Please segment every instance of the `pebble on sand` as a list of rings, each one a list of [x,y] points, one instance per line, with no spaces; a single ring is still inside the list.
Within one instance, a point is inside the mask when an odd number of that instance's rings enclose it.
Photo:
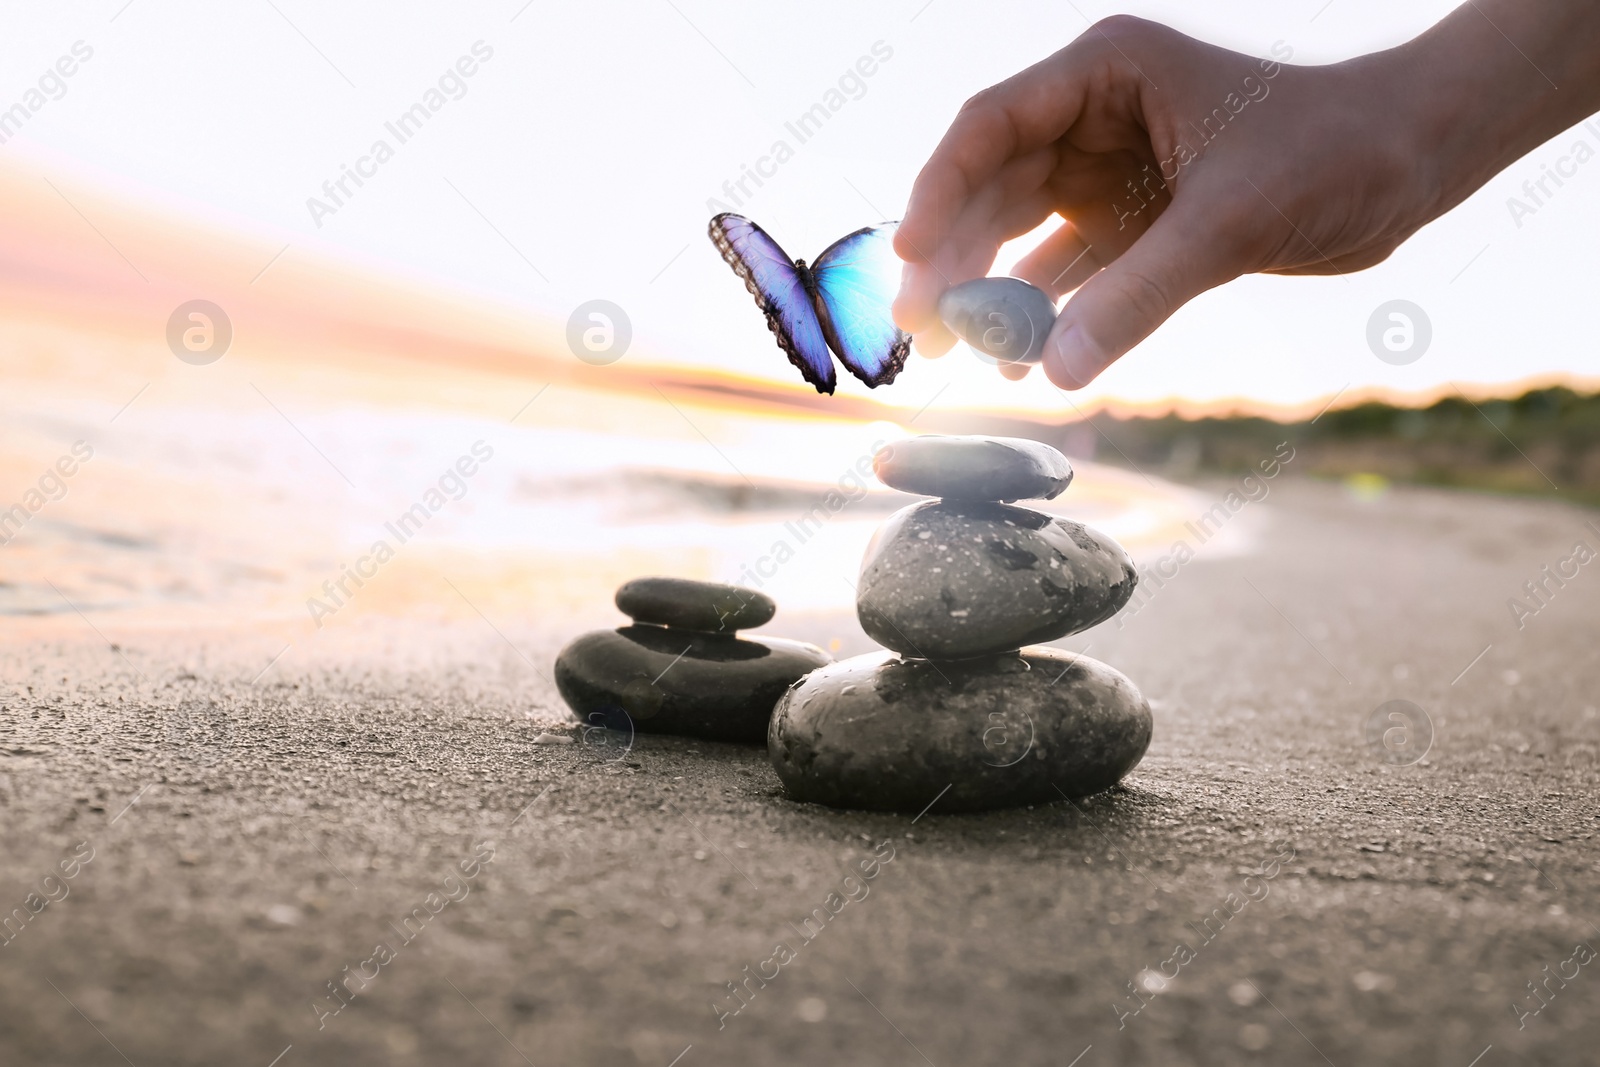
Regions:
[[[1114,539],[1077,522],[1006,504],[944,500],[915,504],[891,516],[869,542],[857,588],[857,614],[862,627],[876,642],[906,655],[942,660],[1013,650],[1026,644],[1053,640],[1091,627],[1113,616],[1131,598],[1138,575],[1126,552]]]
[[[935,812],[975,811],[1050,802],[1097,792],[1113,786],[1139,762],[1151,741],[1152,721],[1148,703],[1128,678],[1101,662],[1051,648],[1035,647],[977,659],[939,663],[882,653],[856,657],[813,672],[786,693],[773,714],[768,736],[769,757],[791,798],[843,808],[917,813],[932,805]]]
[[[791,683],[833,659],[814,645],[778,638],[739,637],[650,625],[635,625],[583,634],[559,652],[555,665],[556,686],[578,720],[619,730],[679,734],[726,741],[761,741],[775,703]]]
[[[907,493],[945,498],[1008,502],[1023,499],[1053,499],[1069,486],[1074,472],[1067,458],[1058,450],[1040,442],[1015,438],[926,435],[892,443],[874,455],[874,473],[883,484]]]
[[[731,633],[737,630],[759,627],[772,619],[776,610],[775,601],[759,591],[735,585],[669,577],[642,577],[623,583],[614,595],[617,608],[637,622],[715,633]]]

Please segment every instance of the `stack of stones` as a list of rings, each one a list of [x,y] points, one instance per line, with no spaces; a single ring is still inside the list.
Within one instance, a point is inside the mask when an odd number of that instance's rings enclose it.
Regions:
[[[979,810],[1045,802],[1094,793],[1114,785],[1139,762],[1150,742],[1152,723],[1148,703],[1127,678],[1103,663],[1055,649],[1025,646],[1070,635],[1109,619],[1130,599],[1138,576],[1128,556],[1115,540],[1082,524],[1010,503],[1019,500],[1056,498],[1070,483],[1073,469],[1059,450],[1031,441],[999,438],[926,436],[890,445],[874,458],[875,473],[890,488],[937,498],[907,507],[889,518],[868,545],[857,589],[857,615],[868,636],[893,651],[852,658],[814,671],[785,693],[771,717],[767,743],[773,764],[791,797],[838,807],[918,813],[937,798],[940,811]]]
[[[742,587],[670,577],[644,577],[625,582],[615,593],[616,607],[634,620],[632,625],[582,634],[559,653],[554,667],[557,688],[578,719],[589,725],[617,730],[680,734],[713,740],[759,742],[765,738],[773,706],[787,688],[814,669],[833,662],[825,651],[807,643],[779,638],[738,636],[738,630],[766,625],[777,611],[774,601],[758,591]]]

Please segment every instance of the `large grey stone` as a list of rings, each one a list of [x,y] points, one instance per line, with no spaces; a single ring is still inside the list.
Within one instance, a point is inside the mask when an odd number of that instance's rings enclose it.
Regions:
[[[926,435],[892,443],[875,453],[873,460],[874,473],[884,485],[909,493],[946,498],[1007,502],[1022,499],[1052,499],[1068,487],[1074,472],[1065,455],[1047,444],[1026,439],[973,436]]]
[[[1098,661],[1053,649],[1037,647],[975,659],[941,663],[875,652],[813,671],[783,696],[773,714],[768,735],[769,757],[791,798],[837,807],[917,813],[932,805],[932,812],[972,811],[1054,801],[1101,791],[1115,784],[1139,762],[1151,741],[1152,721],[1147,701],[1124,675]]]
[[[1059,638],[1100,623],[1115,614],[1131,596],[1138,576],[1126,552],[1110,537],[1081,524],[1028,509],[999,503],[929,501],[900,510],[881,526],[868,546],[857,588],[857,614],[863,628],[877,642],[906,655],[942,659],[976,656]]]

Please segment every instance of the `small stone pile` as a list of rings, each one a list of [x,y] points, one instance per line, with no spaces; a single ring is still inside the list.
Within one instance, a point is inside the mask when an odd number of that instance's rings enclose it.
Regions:
[[[1044,802],[1093,793],[1114,785],[1140,761],[1150,741],[1152,722],[1148,703],[1128,679],[1104,663],[1055,649],[1022,646],[1060,638],[1110,619],[1131,597],[1138,575],[1117,541],[1080,523],[1012,504],[1017,500],[1054,498],[1069,486],[1073,472],[1065,456],[1050,446],[1019,439],[927,436],[896,443],[879,452],[873,463],[878,479],[893,489],[938,498],[912,505],[889,517],[868,545],[857,589],[857,615],[867,634],[894,652],[863,655],[813,671],[786,693],[772,714],[768,736],[769,756],[791,797],[837,807],[918,812],[937,799],[942,811],[978,810]]]
[[[816,646],[787,639],[736,635],[738,630],[766,625],[776,613],[776,603],[759,591],[737,586],[668,577],[643,577],[622,584],[615,594],[616,607],[634,620],[633,625],[583,634],[560,651],[555,663],[555,681],[559,692],[581,722],[614,730],[680,734],[713,740],[757,742],[764,739],[773,705],[790,685],[816,668],[832,663],[832,657]]]

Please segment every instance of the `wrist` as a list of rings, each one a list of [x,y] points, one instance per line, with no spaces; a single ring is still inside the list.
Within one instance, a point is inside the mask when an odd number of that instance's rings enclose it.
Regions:
[[[1482,0],[1462,7],[1413,41],[1370,58],[1384,65],[1405,143],[1426,193],[1429,220],[1460,203],[1507,166],[1600,107],[1600,5],[1556,5],[1539,11],[1526,6]]]

